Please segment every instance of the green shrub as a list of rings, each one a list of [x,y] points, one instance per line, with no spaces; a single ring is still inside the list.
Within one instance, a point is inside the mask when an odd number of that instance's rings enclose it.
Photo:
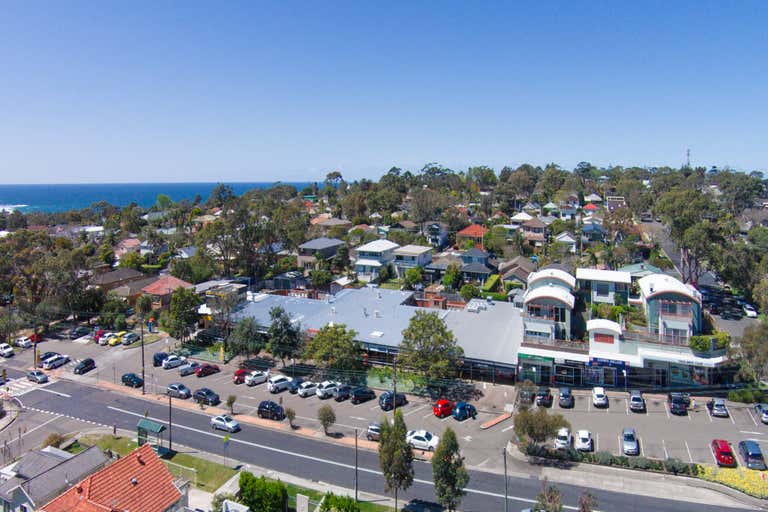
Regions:
[[[651,461],[644,457],[638,457],[630,459],[629,464],[630,468],[643,470],[647,470],[651,468]]]
[[[613,461],[613,465],[616,466],[625,467],[629,467],[630,465],[630,461],[628,457],[621,455],[622,456],[618,456],[614,457]]]
[[[282,482],[276,481],[269,481],[263,476],[257,478],[252,474],[248,472],[241,472],[239,482],[241,502],[252,510],[263,512],[282,512],[287,509],[288,495],[286,486]]]
[[[493,292],[489,293],[484,293],[483,295],[487,298],[489,297],[495,301],[500,302],[506,302],[507,300],[507,295],[504,293],[496,292]]]
[[[523,284],[519,282],[515,281],[503,281],[505,291],[508,292],[513,289],[521,289],[523,288]]]
[[[492,292],[497,291],[500,279],[500,277],[498,274],[494,274],[485,282],[482,288],[482,292]]]
[[[594,459],[595,463],[608,466],[612,465],[614,457],[611,453],[602,451],[594,454]]]
[[[325,495],[320,508],[320,512],[360,512],[360,506],[354,499],[348,496],[337,496],[330,492]]]
[[[665,469],[669,472],[676,475],[681,474],[687,472],[688,465],[678,459],[670,458],[664,462]]]

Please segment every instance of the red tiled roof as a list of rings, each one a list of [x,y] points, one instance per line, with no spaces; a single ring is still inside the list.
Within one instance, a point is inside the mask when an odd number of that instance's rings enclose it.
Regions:
[[[121,510],[148,512],[163,512],[180,499],[181,495],[173,482],[173,477],[148,443],[85,479],[56,498],[42,508],[42,512],[110,512],[114,510]]]
[[[585,205],[583,209],[586,210],[593,211],[597,209],[597,205],[596,207],[593,203],[587,203],[589,204]]]
[[[485,227],[477,224],[473,224],[461,230],[457,234],[457,236],[469,237],[474,238],[479,238],[484,236],[488,231]]]
[[[193,286],[192,284],[170,275],[166,275],[161,277],[153,283],[141,289],[141,291],[147,294],[161,296],[168,294],[179,288],[189,288]]]

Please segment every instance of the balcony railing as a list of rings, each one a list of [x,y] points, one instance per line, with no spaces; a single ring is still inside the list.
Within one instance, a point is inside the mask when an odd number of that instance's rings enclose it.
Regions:
[[[579,341],[562,340],[542,337],[525,335],[523,338],[523,343],[525,344],[543,346],[575,352],[585,353],[589,352],[589,344]]]

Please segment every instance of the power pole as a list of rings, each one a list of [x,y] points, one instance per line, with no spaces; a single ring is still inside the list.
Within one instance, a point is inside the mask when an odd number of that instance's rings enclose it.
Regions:
[[[169,451],[172,451],[172,398],[170,394],[168,396],[168,421],[169,429],[168,427],[169,437]]]
[[[508,512],[508,485],[507,470],[506,447],[504,447],[503,450],[504,474],[504,512]]]
[[[358,430],[356,427],[355,432],[355,478],[354,482],[355,496],[355,501],[358,502]]]
[[[142,377],[142,395],[146,394],[145,393],[145,362],[144,339],[144,320],[143,315],[140,317],[141,329],[141,355]]]
[[[397,358],[396,354],[393,358],[393,398],[392,396],[393,402],[393,417],[396,410],[397,404],[397,393],[396,389],[397,375],[396,373],[397,369],[396,362],[397,364]]]

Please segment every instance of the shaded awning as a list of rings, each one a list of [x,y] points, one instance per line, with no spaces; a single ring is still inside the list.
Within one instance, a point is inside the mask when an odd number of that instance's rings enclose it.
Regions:
[[[166,429],[165,425],[155,422],[145,418],[143,418],[137,423],[137,428],[145,430],[154,434],[158,434],[162,432]]]
[[[550,324],[535,322],[525,322],[524,327],[526,331],[537,332],[542,333],[551,334],[553,326]]]

